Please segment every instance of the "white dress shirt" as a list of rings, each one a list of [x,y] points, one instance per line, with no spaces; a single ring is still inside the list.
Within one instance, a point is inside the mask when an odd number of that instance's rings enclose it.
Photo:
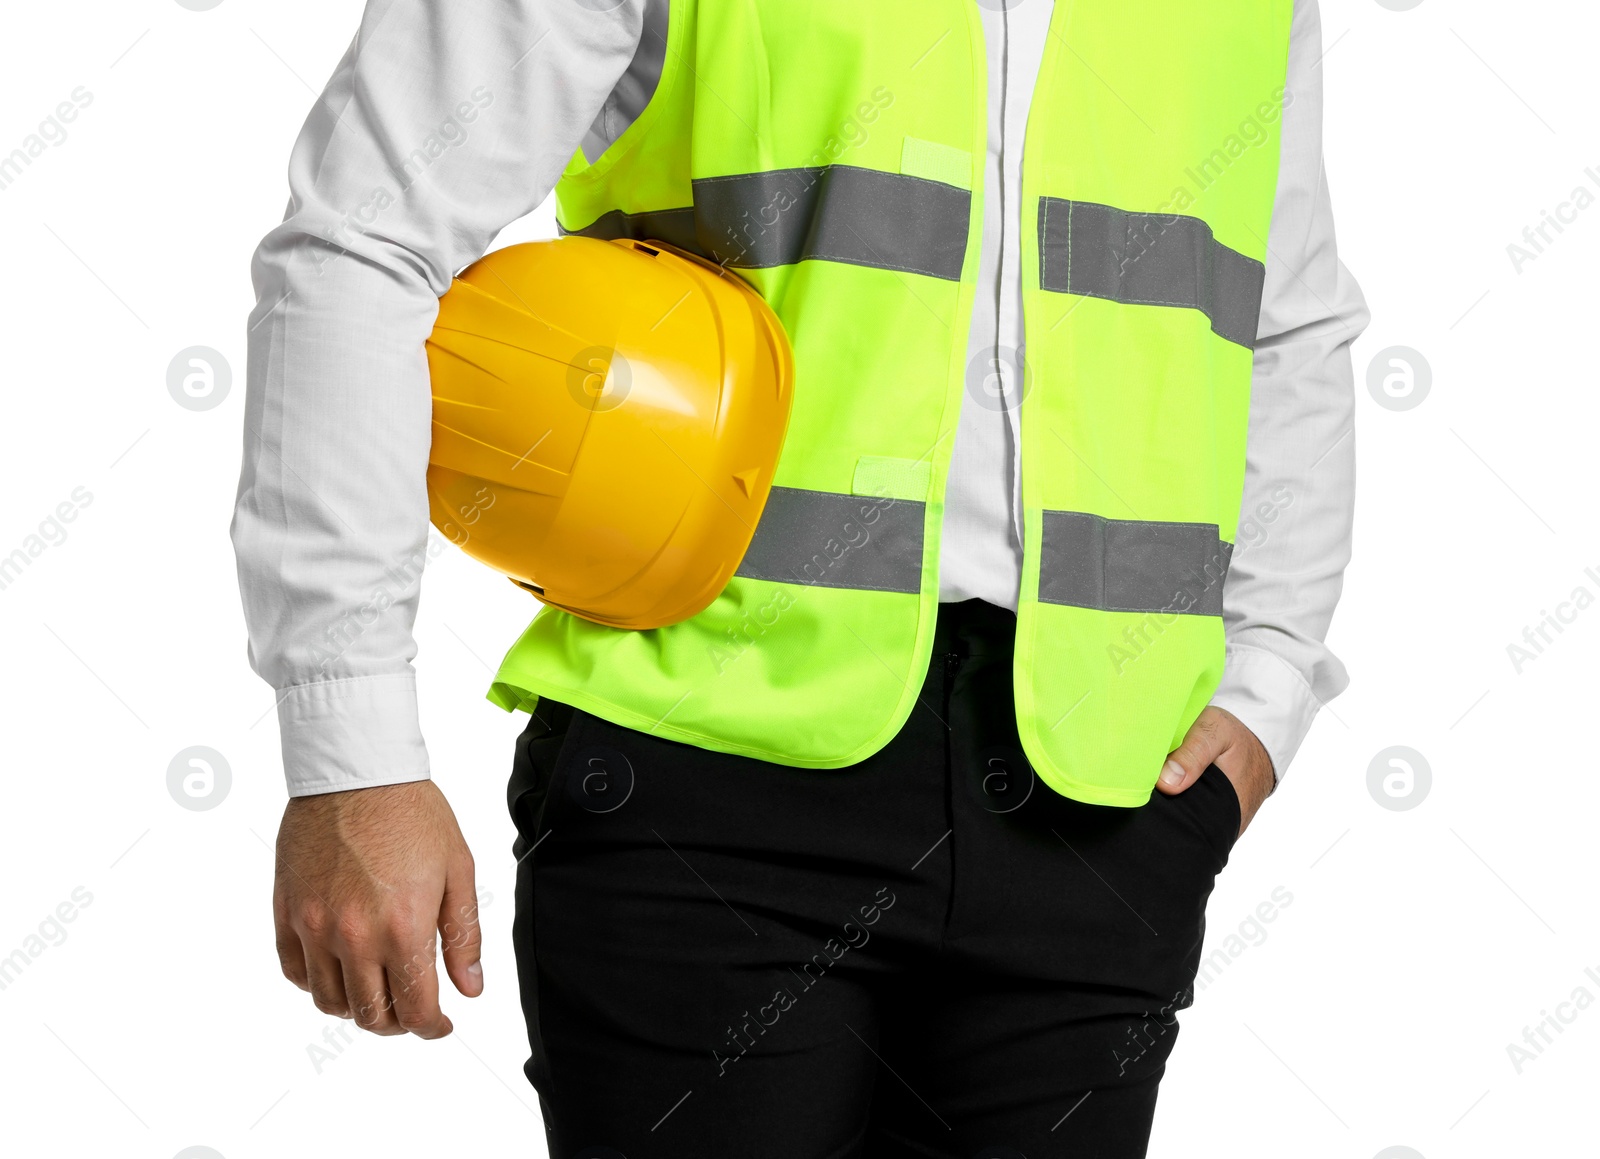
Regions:
[[[597,158],[649,102],[664,58],[668,0],[607,0],[612,6],[513,0],[369,0],[360,29],[301,131],[290,160],[291,199],[284,222],[263,238],[252,267],[259,302],[250,320],[244,460],[233,529],[253,667],[277,690],[284,765],[291,796],[405,782],[430,775],[416,707],[413,627],[429,523],[424,487],[432,409],[424,344],[453,273],[479,257],[504,226],[538,207],[576,149]],[[1361,292],[1338,260],[1321,156],[1320,30],[1315,0],[1297,0],[1291,39],[1280,170],[1254,366],[1244,503],[1224,599],[1228,663],[1213,703],[1234,713],[1261,738],[1281,778],[1322,703],[1346,687],[1345,669],[1323,644],[1349,555],[1354,473],[1351,343],[1367,322]],[[953,448],[940,559],[940,600],[980,599],[1016,608],[1022,553],[1017,411],[1026,356],[1021,305],[1021,167],[1026,123],[1054,0],[973,0],[981,9],[989,70],[984,236],[969,344],[970,372]]]

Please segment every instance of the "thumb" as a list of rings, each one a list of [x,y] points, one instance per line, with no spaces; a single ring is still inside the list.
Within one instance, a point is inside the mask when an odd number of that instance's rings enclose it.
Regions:
[[[449,977],[459,992],[468,997],[475,997],[482,993],[484,983],[481,962],[482,935],[479,923],[474,867],[469,855],[454,864],[448,874],[439,917],[439,926],[444,964]]]
[[[1162,769],[1157,785],[1158,790],[1168,795],[1175,795],[1184,791],[1198,779],[1208,765],[1212,764],[1221,752],[1222,745],[1215,729],[1202,716],[1188,731],[1181,745],[1170,754]]]

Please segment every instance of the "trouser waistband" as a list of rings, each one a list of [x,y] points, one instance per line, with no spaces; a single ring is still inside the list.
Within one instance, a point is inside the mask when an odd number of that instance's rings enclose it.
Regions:
[[[974,657],[994,658],[1009,655],[1013,652],[1017,620],[1015,612],[974,597],[965,601],[940,603],[933,646],[934,656],[953,655],[963,658]]]

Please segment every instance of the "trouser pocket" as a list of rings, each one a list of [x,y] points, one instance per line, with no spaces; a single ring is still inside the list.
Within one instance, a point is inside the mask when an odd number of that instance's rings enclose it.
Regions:
[[[563,753],[571,738],[576,711],[571,705],[541,697],[524,729],[517,739],[512,771],[507,786],[508,809],[518,834],[513,846],[513,852],[519,863],[539,839],[551,786]]]
[[[1218,857],[1218,872],[1225,866],[1238,837],[1242,816],[1241,804],[1230,777],[1215,764],[1209,764],[1196,781],[1183,795],[1195,794],[1195,804],[1201,806],[1205,816],[1204,823]]]

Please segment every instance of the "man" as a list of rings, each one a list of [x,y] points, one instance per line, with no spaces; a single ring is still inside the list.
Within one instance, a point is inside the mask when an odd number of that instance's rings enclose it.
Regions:
[[[320,1008],[381,1034],[447,1035],[433,955],[464,995],[482,992],[472,859],[429,771],[417,721],[410,632],[427,533],[428,375],[423,346],[449,278],[556,187],[562,227],[595,236],[655,237],[697,249],[753,283],[783,319],[797,352],[795,416],[756,544],[763,550],[701,616],[662,630],[623,633],[547,609],[506,657],[490,697],[531,711],[509,784],[519,863],[516,942],[537,1087],[553,1156],[1142,1156],[1161,1075],[1191,990],[1213,878],[1345,674],[1323,643],[1348,557],[1353,483],[1351,344],[1367,321],[1360,292],[1338,261],[1320,155],[1320,33],[1314,0],[1130,6],[1109,0],[811,0],[374,0],[292,155],[290,212],[256,254],[245,463],[234,530],[255,668],[276,688],[290,801],[280,832],[275,914],[283,970]]]

